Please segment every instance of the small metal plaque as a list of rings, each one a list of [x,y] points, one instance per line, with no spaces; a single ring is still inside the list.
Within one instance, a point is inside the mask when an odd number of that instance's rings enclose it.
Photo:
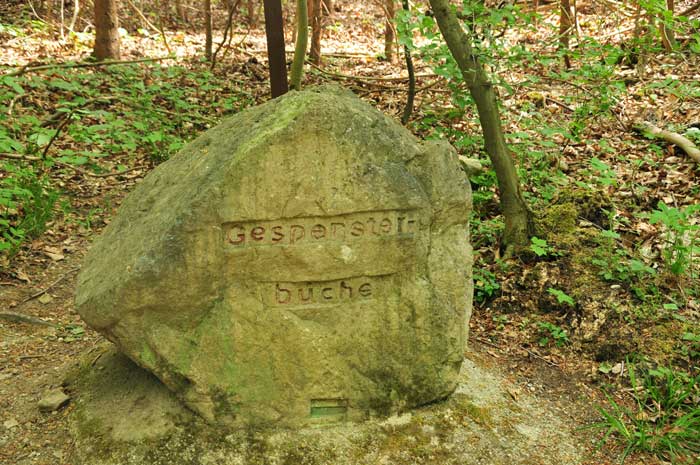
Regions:
[[[312,399],[310,407],[310,417],[315,424],[326,424],[337,423],[346,421],[347,417],[348,403],[347,399]]]

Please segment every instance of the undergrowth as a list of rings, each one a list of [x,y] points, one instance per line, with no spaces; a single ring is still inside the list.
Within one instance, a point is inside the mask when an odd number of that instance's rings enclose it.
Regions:
[[[57,180],[63,176],[86,171],[97,175],[125,172],[140,160],[152,165],[166,160],[183,146],[185,142],[214,124],[223,116],[234,113],[253,102],[251,95],[235,80],[212,73],[195,62],[189,66],[127,65],[99,69],[58,68],[41,73],[6,76],[0,79],[0,152],[2,156],[0,178],[0,252],[6,257],[4,262],[22,246],[23,242],[40,234],[56,213],[55,205],[58,199],[70,203],[72,199],[64,195]]]
[[[700,453],[700,375],[694,376],[669,368],[644,369],[639,375],[632,364],[629,368],[630,393],[633,399],[631,408],[616,400],[608,393],[607,398],[610,408],[598,407],[603,420],[590,427],[605,431],[601,441],[601,445],[612,437],[616,437],[625,444],[621,459],[622,464],[631,452],[648,452],[674,464],[694,464]]]

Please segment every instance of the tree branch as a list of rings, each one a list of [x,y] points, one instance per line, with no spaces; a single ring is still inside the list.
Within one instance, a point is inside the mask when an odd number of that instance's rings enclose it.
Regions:
[[[139,59],[131,60],[119,60],[95,62],[60,63],[36,66],[33,67],[26,65],[14,71],[2,75],[2,77],[12,77],[22,75],[26,73],[46,70],[51,69],[82,68],[97,67],[115,65],[119,65],[167,60],[176,59],[178,58],[173,55],[163,57]]]
[[[640,132],[651,135],[656,138],[659,138],[677,146],[687,153],[696,163],[700,164],[700,149],[690,140],[678,133],[664,130],[646,121],[642,121],[635,123],[634,128]]]

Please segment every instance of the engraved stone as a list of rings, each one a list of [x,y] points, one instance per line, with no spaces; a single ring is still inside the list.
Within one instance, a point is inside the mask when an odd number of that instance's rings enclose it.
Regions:
[[[236,115],[208,131],[146,177],[125,200],[119,212],[89,252],[79,277],[76,305],[85,322],[102,333],[137,364],[155,374],[182,401],[211,423],[232,427],[299,426],[361,420],[375,416],[388,415],[445,398],[455,389],[465,346],[471,306],[471,255],[467,225],[471,201],[468,181],[461,169],[456,152],[445,142],[421,142],[400,125],[347,92],[330,86],[287,95]]]

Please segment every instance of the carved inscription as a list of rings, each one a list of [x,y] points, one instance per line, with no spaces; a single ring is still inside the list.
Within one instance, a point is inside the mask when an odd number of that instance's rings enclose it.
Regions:
[[[337,241],[342,242],[357,239],[387,236],[411,236],[417,231],[417,221],[412,211],[379,211],[326,217],[310,217],[260,221],[232,222],[224,224],[225,242],[235,247],[280,245],[310,244]]]
[[[269,282],[263,284],[263,301],[269,306],[290,308],[295,307],[333,305],[343,303],[373,299],[382,293],[382,277],[354,277],[339,280],[312,282]]]

